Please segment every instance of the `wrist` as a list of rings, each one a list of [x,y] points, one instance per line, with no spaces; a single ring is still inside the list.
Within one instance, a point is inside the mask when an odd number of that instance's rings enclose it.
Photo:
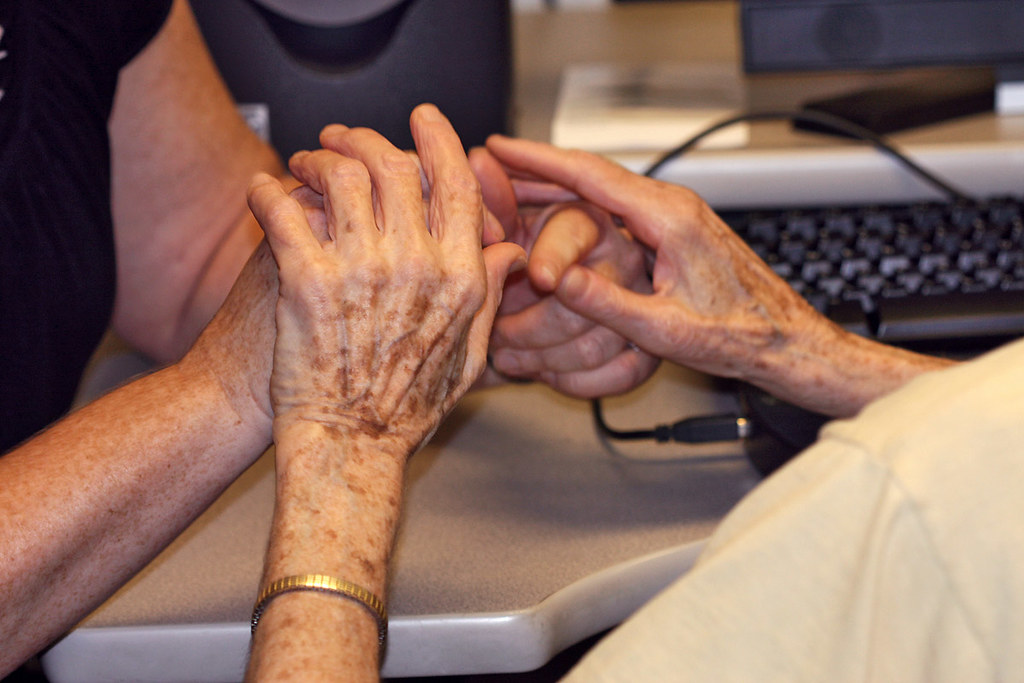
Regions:
[[[274,428],[277,474],[277,502],[267,567],[269,579],[304,573],[324,573],[354,582],[383,597],[388,561],[399,520],[406,456],[366,437],[336,426],[302,420],[275,420]]]
[[[244,433],[247,439],[260,444],[261,453],[271,444],[272,417],[262,405],[246,378],[240,375],[228,363],[218,362],[196,344],[181,360],[168,368],[180,375],[187,386],[200,388],[212,397],[213,402],[209,409],[221,412],[231,420],[233,425]]]
[[[250,258],[225,302],[192,347],[179,363],[183,370],[217,386],[224,399],[242,422],[266,443],[270,443],[273,414],[270,402],[269,389],[275,333],[274,309],[277,296],[277,276],[272,256],[266,242],[262,242]]]
[[[748,381],[782,399],[816,412],[837,417],[852,416],[870,402],[898,388],[917,375],[951,365],[953,361],[919,354],[877,342],[847,331],[820,316],[764,357]]]

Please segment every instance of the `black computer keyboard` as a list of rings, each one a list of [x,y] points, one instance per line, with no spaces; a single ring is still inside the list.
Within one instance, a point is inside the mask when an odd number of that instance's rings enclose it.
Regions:
[[[724,219],[778,273],[819,310],[849,330],[890,343],[930,349],[983,349],[1024,334],[1024,198],[996,198],[983,201],[774,210],[722,213]]]

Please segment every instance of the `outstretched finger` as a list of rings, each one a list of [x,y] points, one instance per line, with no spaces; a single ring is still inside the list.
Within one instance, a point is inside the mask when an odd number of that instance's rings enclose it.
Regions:
[[[589,321],[590,327],[586,331],[561,343],[533,349],[527,348],[500,347],[495,344],[493,332],[490,350],[492,366],[505,375],[516,377],[532,377],[544,372],[564,373],[591,370],[603,366],[628,346],[625,340],[617,333]]]
[[[576,193],[550,182],[514,178],[511,180],[516,199],[520,205],[543,205],[579,201],[580,197]]]
[[[503,165],[520,172],[528,173],[540,179],[560,186],[616,215],[622,216],[627,222],[627,227],[649,246],[656,249],[660,243],[660,235],[643,218],[644,198],[665,184],[636,174],[603,157],[583,151],[561,149],[545,143],[496,135],[487,139],[487,148]]]
[[[492,343],[495,347],[536,350],[564,343],[585,333],[596,325],[592,320],[568,308],[555,297],[547,296],[519,311],[512,313],[503,313],[496,322],[492,334]]]
[[[592,370],[566,373],[549,372],[541,373],[539,379],[561,393],[578,398],[588,399],[621,394],[635,388],[652,375],[659,365],[659,359],[648,354],[627,349],[603,366]]]

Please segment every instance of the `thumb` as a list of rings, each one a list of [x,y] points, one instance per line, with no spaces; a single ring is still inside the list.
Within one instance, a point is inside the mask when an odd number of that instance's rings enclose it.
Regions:
[[[666,311],[666,300],[647,294],[641,294],[625,288],[589,268],[574,264],[565,273],[555,293],[559,301],[569,309],[615,332],[648,352],[658,356],[664,356],[672,350],[664,347],[668,344],[663,338],[663,322],[679,316],[678,310]]]
[[[555,204],[544,210],[535,220],[535,229],[539,231],[530,252],[528,267],[531,282],[541,291],[550,292],[554,290],[567,268],[574,264],[583,262],[598,243],[602,234],[602,217],[608,215],[583,203],[578,202],[571,204]]]
[[[463,379],[467,387],[480,375],[486,365],[489,338],[497,310],[500,305],[505,281],[510,273],[523,270],[526,265],[526,256],[524,250],[517,245],[507,242],[500,242],[484,249],[483,253],[487,282],[487,293],[483,304],[475,316],[468,333],[467,356]]]

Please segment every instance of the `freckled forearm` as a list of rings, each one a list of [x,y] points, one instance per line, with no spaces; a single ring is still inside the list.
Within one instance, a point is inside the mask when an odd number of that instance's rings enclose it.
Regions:
[[[278,487],[274,523],[267,562],[267,579],[272,580],[286,574],[308,572],[333,573],[375,591],[383,591],[386,579],[386,565],[400,514],[404,469],[406,454],[390,453],[368,438],[314,423],[301,423],[277,432]]]
[[[869,340],[827,324],[807,331],[782,348],[766,366],[768,370],[756,378],[754,383],[783,399],[821,413],[838,417],[853,416],[869,403],[893,391],[920,374],[949,367],[955,361],[920,354]]]
[[[324,574],[360,585],[386,601],[387,567],[399,518],[406,454],[389,452],[371,440],[318,424],[303,422],[276,431],[278,479],[277,499],[262,586],[283,577],[313,573]],[[363,606],[344,598],[308,592],[288,593],[272,600],[261,618],[249,670],[249,679],[279,679],[292,674],[297,680],[374,679],[378,669],[376,623]],[[302,663],[316,664],[313,670]]]
[[[218,383],[191,364],[178,364],[127,384],[74,413],[0,459],[0,579],[0,644],[0,674],[48,643],[100,603],[166,545],[265,449],[267,429],[238,414]]]

